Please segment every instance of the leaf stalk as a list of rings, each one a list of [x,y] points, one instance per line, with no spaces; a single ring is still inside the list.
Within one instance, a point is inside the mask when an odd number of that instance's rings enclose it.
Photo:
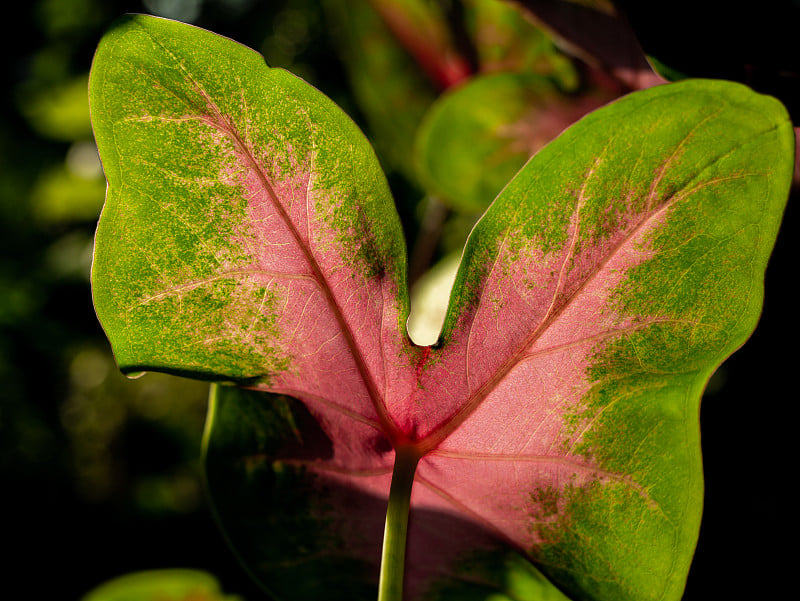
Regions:
[[[410,497],[417,465],[421,456],[418,449],[410,444],[397,447],[390,489],[385,526],[380,571],[378,601],[402,601],[407,532],[410,503]]]

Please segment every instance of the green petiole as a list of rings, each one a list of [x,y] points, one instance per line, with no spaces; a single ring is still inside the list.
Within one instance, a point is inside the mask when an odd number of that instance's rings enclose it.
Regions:
[[[378,601],[402,601],[407,531],[411,491],[417,466],[420,456],[418,449],[412,446],[402,446],[397,448],[388,502],[381,561]]]

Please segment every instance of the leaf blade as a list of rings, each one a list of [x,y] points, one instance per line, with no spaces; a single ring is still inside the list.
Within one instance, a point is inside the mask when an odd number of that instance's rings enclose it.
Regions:
[[[448,400],[434,388],[439,373],[462,373],[460,389],[471,391],[466,402],[454,396],[449,412],[438,407],[439,426],[427,429],[431,454],[419,464],[419,476],[447,489],[454,499],[468,499],[474,481],[491,481],[493,494],[473,498],[467,508],[483,519],[501,525],[499,533],[540,561],[553,579],[579,599],[679,598],[696,539],[702,494],[696,411],[702,389],[714,368],[747,338],[758,317],[764,266],[775,236],[791,175],[788,120],[780,104],[725,82],[689,82],[680,88],[666,87],[632,95],[588,117],[535,157],[507,188],[473,232],[457,279],[443,336],[441,361],[430,369],[430,395]],[[620,220],[619,201],[634,198],[648,215],[639,222]],[[610,499],[628,510],[638,532],[614,517]],[[640,549],[640,539],[651,544],[636,561],[620,549]],[[714,116],[719,102],[727,106],[725,117]],[[590,255],[597,242],[603,251],[593,261]],[[539,466],[519,475],[527,461]],[[624,257],[641,268],[627,271]],[[614,123],[614,133],[598,123]],[[662,574],[648,580],[641,572]],[[669,448],[670,461],[658,458]],[[525,231],[526,219],[537,227]]]
[[[374,154],[354,124],[319,92],[284,71],[268,68],[258,54],[219,36],[161,19],[136,16],[122,20],[101,42],[92,75],[91,96],[97,138],[109,180],[108,200],[98,231],[94,278],[95,305],[112,341],[118,361],[125,372],[153,369],[210,378],[223,378],[331,401],[315,372],[343,373],[339,397],[355,396],[356,414],[390,428],[378,393],[385,364],[383,343],[403,344],[400,326],[408,312],[405,278],[405,249],[399,222]]]

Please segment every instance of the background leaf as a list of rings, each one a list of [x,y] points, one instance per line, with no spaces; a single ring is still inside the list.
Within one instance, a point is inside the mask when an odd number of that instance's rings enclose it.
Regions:
[[[426,346],[435,344],[438,339],[447,309],[450,293],[460,260],[460,253],[452,253],[440,261],[422,276],[414,286],[411,298],[411,309],[407,325],[410,337],[417,344]]]
[[[240,598],[223,594],[215,578],[207,573],[195,570],[175,570],[150,571],[128,574],[102,584],[83,597],[82,601],[239,601]]]
[[[321,481],[313,462],[331,462],[335,448],[322,426],[306,407],[294,399],[226,386],[213,386],[204,446],[205,465],[210,494],[221,526],[236,552],[254,576],[271,594],[284,599],[369,599],[375,597],[379,557],[373,552],[380,547],[386,501],[333,481]],[[370,536],[370,540],[354,540],[354,534]]]
[[[595,0],[576,2],[569,0],[546,1],[538,0],[516,0],[518,4],[549,29],[562,41],[563,46],[586,61],[600,66],[616,79],[632,90],[641,89],[663,83],[664,79],[651,68],[636,36],[625,17],[610,0]]]
[[[549,78],[558,83],[560,89],[573,91],[580,85],[575,63],[560,50],[550,35],[511,2],[497,2],[493,0],[466,0],[464,3],[469,32],[475,48],[480,73],[512,72],[525,73],[533,72]]]
[[[530,157],[575,120],[612,98],[599,92],[587,93],[570,97],[557,88],[553,81],[533,73],[497,73],[478,77],[440,97],[427,114],[417,134],[414,151],[419,177],[429,191],[460,212],[477,214],[486,209],[494,198]]]

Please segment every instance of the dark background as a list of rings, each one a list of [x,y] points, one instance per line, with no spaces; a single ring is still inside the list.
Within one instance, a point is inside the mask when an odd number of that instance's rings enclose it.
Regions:
[[[212,520],[203,496],[198,462],[206,398],[204,385],[154,374],[133,382],[119,375],[92,308],[88,277],[93,232],[105,187],[93,150],[85,88],[94,48],[111,21],[125,12],[159,13],[195,23],[261,51],[272,65],[290,67],[342,105],[359,123],[363,122],[334,49],[336,32],[325,24],[318,1],[188,0],[133,2],[90,0],[36,0],[4,11],[0,145],[0,497],[4,516],[0,540],[7,554],[0,593],[4,598],[76,600],[105,579],[136,570],[170,567],[202,568],[219,577],[225,590],[252,600],[265,598],[238,567]],[[709,386],[701,416],[707,489],[706,510],[698,549],[685,600],[781,598],[792,579],[798,553],[791,550],[798,531],[793,481],[797,478],[795,432],[797,329],[794,321],[798,218],[793,194],[767,276],[765,309],[761,323],[751,340],[722,367]],[[724,41],[704,49],[702,32],[695,32],[681,46],[695,42],[698,55],[724,51]],[[746,30],[750,44],[767,43],[770,32]]]

